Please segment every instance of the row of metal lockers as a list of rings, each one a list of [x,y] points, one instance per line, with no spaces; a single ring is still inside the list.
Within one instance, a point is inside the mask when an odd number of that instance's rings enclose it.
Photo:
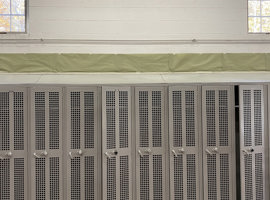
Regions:
[[[54,200],[58,199],[85,200],[103,199],[108,200],[126,200],[130,199],[147,200],[235,200],[237,196],[244,200],[267,200],[269,191],[268,182],[268,164],[269,146],[267,115],[267,85],[241,85],[235,92],[235,86],[226,85],[204,86],[198,85],[180,86],[143,86],[69,87],[46,86],[34,87],[0,87],[0,200],[32,200]]]

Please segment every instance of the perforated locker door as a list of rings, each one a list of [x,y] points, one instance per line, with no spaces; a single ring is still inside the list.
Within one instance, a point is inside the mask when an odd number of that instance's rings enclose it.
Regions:
[[[241,169],[241,199],[246,200],[265,200],[265,169],[264,146],[264,139],[265,135],[264,124],[265,117],[264,112],[264,95],[263,86],[258,85],[256,86],[247,85],[245,86],[240,86],[239,94],[240,102],[240,144],[241,152],[240,150],[241,163],[240,161]]]
[[[235,199],[234,189],[235,183],[235,177],[234,173],[235,169],[234,148],[234,131],[233,118],[234,114],[233,93],[233,88],[229,86],[204,86],[202,89],[202,108],[203,130],[203,155],[204,199],[211,200],[230,200]]]
[[[67,163],[67,185],[68,199],[73,200],[93,200],[97,199],[97,126],[97,88],[67,88],[67,133],[67,152],[68,156]]]
[[[102,142],[103,140],[103,200],[125,200],[132,199],[132,192],[131,188],[132,180],[131,174],[132,170],[131,161],[131,93],[129,87],[102,87],[102,105],[103,131],[102,135],[103,137]]]
[[[22,200],[27,199],[27,127],[26,123],[27,115],[27,101],[26,90],[21,88],[7,87],[1,87],[0,90],[0,199],[3,200]]]
[[[199,116],[198,107],[198,91],[197,86],[190,87],[186,86],[173,86],[169,88],[169,136],[170,158],[170,195],[172,200],[199,200],[200,198],[199,190],[200,186],[199,179],[200,175],[199,170],[199,147],[198,114]]]
[[[160,87],[139,87],[135,89],[136,122],[136,170],[137,194],[137,199],[144,200],[158,200],[167,199],[165,195],[166,186],[165,177],[166,170],[165,167],[166,158],[165,157],[166,151],[164,138],[165,140],[164,122],[165,118],[164,105],[164,88]]]
[[[54,200],[63,199],[62,194],[63,190],[62,183],[62,116],[62,88],[51,87],[43,88],[35,87],[37,88],[31,88],[31,125],[31,152],[30,156],[31,162],[31,193],[32,199],[39,200],[43,200],[47,199]]]

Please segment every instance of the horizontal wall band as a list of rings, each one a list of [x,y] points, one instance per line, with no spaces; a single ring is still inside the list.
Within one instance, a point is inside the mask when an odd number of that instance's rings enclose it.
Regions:
[[[176,45],[209,44],[270,44],[270,40],[268,39],[245,40],[199,40],[195,39],[187,40],[92,40],[70,39],[44,39],[40,38],[42,39],[2,39],[0,40],[0,44],[70,44],[91,45]]]
[[[0,72],[18,73],[51,72],[186,72],[209,71],[219,72],[226,71],[270,71],[270,53],[256,53],[252,54],[248,53],[242,53],[238,54],[0,54]]]

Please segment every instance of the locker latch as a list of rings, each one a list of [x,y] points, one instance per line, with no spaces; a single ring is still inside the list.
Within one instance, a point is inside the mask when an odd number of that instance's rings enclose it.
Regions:
[[[185,151],[183,147],[182,147],[178,149],[178,152],[182,154],[184,154]],[[172,150],[172,152],[176,158],[178,156],[177,152],[174,150]]]
[[[205,152],[210,155],[213,155],[214,153],[218,153],[218,148],[217,147],[213,147],[211,150],[211,152],[209,149],[205,149]]]
[[[8,152],[7,152],[3,155],[5,156],[0,156],[1,161],[2,160],[6,158],[11,158],[12,156],[12,152],[10,151]]]
[[[80,149],[76,152],[69,152],[68,154],[72,160],[74,157],[73,153],[74,154],[78,154],[76,155],[82,156],[83,155],[83,151]]]
[[[147,149],[146,149],[142,151],[143,150],[138,150],[138,152],[141,158],[142,157],[143,157],[144,154],[151,154],[152,150],[149,148]]]
[[[112,155],[109,154],[111,153],[105,152],[105,154],[108,158],[112,158]]]
[[[42,156],[46,157],[48,154],[49,153],[45,150],[43,151],[39,154],[36,153],[36,152],[32,154],[37,158],[41,158]]]
[[[242,150],[244,154],[246,154],[254,152],[254,148],[250,147],[248,148],[247,148],[243,150]]]
[[[118,155],[118,151],[117,150],[113,150],[115,151],[107,152],[103,153],[109,158],[113,158],[111,157],[116,156]]]
[[[176,158],[177,156],[177,154],[175,150],[172,150],[172,154],[173,153]]]

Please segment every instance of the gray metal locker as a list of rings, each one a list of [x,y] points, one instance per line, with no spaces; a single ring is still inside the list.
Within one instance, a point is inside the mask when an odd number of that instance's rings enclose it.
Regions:
[[[0,199],[3,200],[22,200],[27,199],[27,131],[27,93],[26,89],[10,87],[1,87],[0,90],[0,181]]]
[[[229,86],[202,86],[202,105],[203,139],[203,153],[204,199],[213,200],[230,200],[235,199],[235,177],[234,170],[235,172],[234,143],[234,125],[233,121],[234,117],[233,88]]]
[[[67,118],[67,155],[67,198],[73,200],[93,200],[97,199],[97,125],[97,88],[77,88],[67,88],[66,94]]]
[[[62,195],[63,191],[62,182],[62,115],[62,88],[46,87],[43,88],[39,87],[35,88],[31,88],[31,114],[31,127],[31,152],[30,156],[31,162],[31,199],[41,200],[50,199],[52,200],[63,199]]]
[[[265,120],[264,109],[264,91],[263,86],[259,85],[247,85],[245,86],[240,86],[239,94],[240,102],[240,154],[241,162],[240,160],[241,170],[241,198],[244,200],[265,200],[265,179],[266,175],[265,170],[265,160],[264,149],[265,135],[264,124]]]
[[[199,119],[198,103],[199,103],[197,86],[173,86],[169,88],[169,137],[170,159],[170,196],[172,200],[200,200],[200,169],[199,164],[201,160],[199,146],[200,146],[198,121]]]
[[[167,187],[165,177],[166,179],[166,166],[165,129],[165,107],[164,102],[165,91],[163,87],[139,87],[135,88],[136,124],[136,169],[137,199],[144,200],[158,200],[167,199],[166,192]]]
[[[103,153],[103,200],[125,200],[132,199],[132,180],[131,145],[131,91],[129,87],[103,87],[102,90],[102,119]]]

